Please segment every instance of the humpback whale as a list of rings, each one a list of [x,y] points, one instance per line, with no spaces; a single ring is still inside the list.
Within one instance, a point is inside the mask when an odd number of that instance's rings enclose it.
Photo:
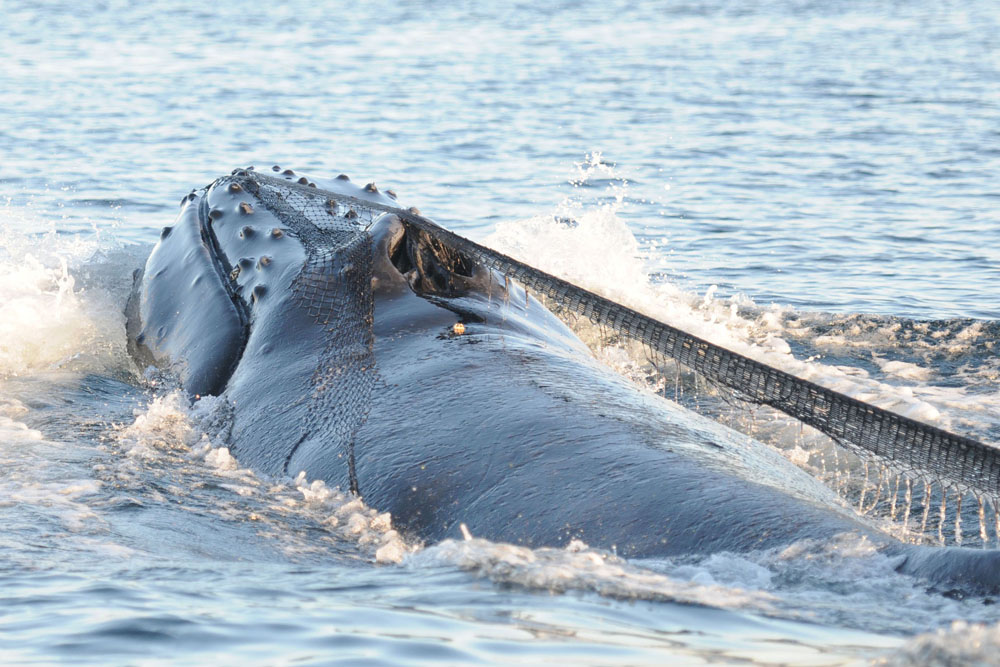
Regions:
[[[137,271],[126,314],[130,351],[140,365],[170,369],[193,399],[210,394],[222,397],[224,435],[239,462],[269,476],[306,475],[357,493],[371,506],[391,513],[396,529],[429,542],[460,536],[463,525],[476,536],[529,546],[563,546],[573,539],[629,557],[663,557],[760,550],[845,533],[861,534],[898,559],[900,570],[973,592],[996,591],[1000,582],[1000,561],[994,551],[908,545],[893,539],[842,505],[831,491],[770,448],[633,385],[597,361],[574,333],[523,285],[433,231],[415,209],[402,209],[393,192],[354,184],[345,175],[323,180],[276,167],[271,172],[242,168],[183,198],[177,222],[163,230],[145,266]]]

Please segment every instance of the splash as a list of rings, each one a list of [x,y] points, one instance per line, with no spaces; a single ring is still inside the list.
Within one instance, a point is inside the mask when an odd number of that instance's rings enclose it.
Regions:
[[[702,295],[689,293],[668,282],[652,281],[647,268],[651,258],[623,221],[629,205],[627,180],[618,178],[615,169],[597,153],[578,166],[576,184],[605,183],[608,194],[597,203],[571,198],[561,203],[552,214],[499,224],[486,243],[523,261],[723,347],[860,400],[917,420],[976,436],[995,427],[1000,435],[1000,394],[992,381],[992,391],[969,394],[951,378],[940,378],[930,358],[910,358],[892,347],[863,344],[865,331],[858,330],[858,338],[828,330],[818,344],[810,340],[823,321],[774,306],[764,310],[745,297],[719,298],[713,285]],[[859,513],[898,522],[887,528],[902,539],[925,542],[929,524],[909,520],[936,507],[940,516],[935,529],[937,543],[1000,543],[1000,530],[986,530],[998,508],[986,507],[982,498],[963,497],[964,491],[943,487],[912,489],[913,481],[888,463],[843,450],[825,436],[776,411],[744,403],[733,393],[712,385],[668,359],[651,358],[645,348],[610,335],[601,326],[568,314],[569,323],[600,360],[638,384],[778,448],[788,459],[838,490]],[[954,332],[937,330],[923,333],[949,355],[986,342],[974,323]],[[886,325],[879,330],[884,339],[899,341],[904,327]],[[836,347],[840,355],[828,363],[819,359]],[[858,347],[850,354],[842,355],[848,339]]]
[[[896,652],[876,660],[874,664],[892,667],[903,667],[929,665],[987,665],[996,664],[996,657],[1000,647],[1000,624],[991,625],[957,620],[951,623],[950,627],[938,629],[931,633],[920,635],[910,640]]]
[[[19,230],[33,227],[9,209],[0,209],[0,378],[53,370],[65,370],[81,372],[111,372],[127,367],[122,309],[124,302],[111,284],[98,282],[82,287],[79,277],[93,270],[100,271],[110,262],[114,271],[130,276],[132,267],[123,267],[105,252],[109,249],[95,236],[62,236],[52,232],[42,235],[29,235]]]
[[[873,369],[864,369],[857,359],[845,359],[854,365],[832,365],[818,362],[818,354],[803,360],[795,356],[791,343],[809,336],[816,327],[790,309],[773,306],[762,309],[746,296],[719,298],[713,285],[700,295],[684,291],[672,283],[652,281],[648,268],[654,258],[650,248],[641,246],[623,218],[629,207],[627,180],[609,184],[610,200],[594,203],[578,198],[565,199],[552,213],[498,224],[485,243],[504,253],[721,346],[858,399],[948,429],[960,419],[942,394],[943,388],[922,383],[935,375],[932,370],[915,363],[881,358]],[[580,183],[596,175],[606,179],[616,171],[596,153],[578,167]],[[975,406],[963,401],[965,410],[991,414],[998,405],[994,395]],[[967,398],[957,391],[950,397],[962,401]],[[828,337],[825,344],[832,345],[836,342]]]
[[[474,538],[465,530],[465,540],[446,540],[411,557],[407,562],[412,565],[425,566],[444,563],[489,579],[495,583],[560,593],[571,591],[593,592],[614,599],[670,601],[729,608],[750,609],[765,613],[773,611],[770,594],[754,594],[736,588],[683,581],[632,564],[610,553],[592,549],[580,540],[573,540],[564,548],[531,548]]]
[[[224,418],[225,400],[215,397],[204,397],[191,406],[183,393],[176,390],[154,398],[146,407],[136,410],[134,423],[119,427],[113,442],[126,462],[116,473],[119,480],[144,493],[145,472],[158,469],[171,476],[183,478],[183,483],[174,485],[171,491],[185,502],[211,502],[213,511],[229,521],[256,523],[260,535],[279,541],[287,555],[321,554],[324,546],[332,544],[341,549],[350,544],[359,557],[381,564],[397,563],[419,546],[408,542],[393,528],[390,515],[367,506],[356,496],[328,486],[321,480],[309,480],[303,471],[292,480],[263,478],[238,464],[225,443],[211,435]],[[187,489],[198,490],[209,482],[227,493],[203,500],[194,497]],[[301,532],[302,525],[308,527],[308,533],[320,533],[321,537]]]
[[[749,596],[767,595],[776,614],[782,617],[890,634],[908,634],[935,629],[944,619],[963,618],[976,622],[996,622],[999,613],[993,605],[980,599],[955,599],[928,589],[925,583],[896,571],[902,557],[886,555],[861,534],[842,533],[823,540],[807,539],[776,549],[740,554],[718,553],[708,556],[642,564],[679,581],[741,589]]]

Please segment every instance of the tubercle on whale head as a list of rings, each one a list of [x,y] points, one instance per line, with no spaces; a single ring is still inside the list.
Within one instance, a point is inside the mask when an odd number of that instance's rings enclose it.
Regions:
[[[165,229],[144,268],[137,273],[127,311],[129,351],[141,366],[155,365],[174,369],[190,395],[219,394],[239,363],[254,321],[287,296],[307,256],[300,229],[288,218],[278,219],[249,180],[249,170],[236,170],[200,191],[185,196],[180,214],[172,227]],[[504,293],[504,283],[465,256],[394,214],[384,214],[367,228],[378,250],[371,282],[408,287],[417,296],[445,300],[478,290],[499,296]],[[325,191],[392,208],[400,207],[395,191],[390,195],[373,184],[358,185],[345,177],[315,178],[275,166],[270,171],[296,189],[301,178]],[[326,214],[351,220],[353,207],[328,197]],[[301,225],[313,224],[304,216]]]
[[[295,230],[282,222],[244,185],[253,167],[235,170],[210,185],[182,197],[180,213],[172,226],[164,228],[145,266],[133,276],[133,290],[126,308],[128,351],[141,367],[153,365],[172,369],[191,396],[221,393],[240,360],[253,319],[289,293],[292,278],[300,270],[306,254]],[[275,166],[270,170],[277,178],[387,206],[397,202],[373,186],[354,185],[347,177],[315,178]],[[339,214],[347,218],[351,212],[345,206]]]
[[[268,175],[272,178],[279,179],[292,183],[367,201],[385,206],[399,207],[398,194],[392,190],[381,190],[373,181],[361,186],[356,185],[346,174],[341,173],[334,177],[318,177],[287,169],[282,170],[279,165],[277,170],[272,167],[273,173]]]
[[[389,261],[375,262],[385,270],[375,272],[374,279],[382,284],[396,282],[390,274],[403,278],[417,295],[441,297],[456,296],[477,288],[488,289],[491,276],[468,257],[451,249],[427,233],[416,228],[388,212],[374,221],[369,230],[377,245],[381,242],[383,250],[375,254]],[[314,186],[320,190],[392,208],[400,208],[399,196],[394,190],[378,188],[373,180],[362,186],[357,185],[343,172],[332,178],[315,177],[275,165],[271,167],[272,175],[291,184]],[[331,216],[357,221],[359,217],[355,204],[330,197],[325,203],[325,213]],[[286,232],[277,227],[271,234],[279,237]],[[419,216],[419,210],[411,206],[408,213]],[[248,229],[242,233],[244,238],[256,232]],[[494,280],[494,292],[498,281]],[[233,175],[240,176],[238,169]]]

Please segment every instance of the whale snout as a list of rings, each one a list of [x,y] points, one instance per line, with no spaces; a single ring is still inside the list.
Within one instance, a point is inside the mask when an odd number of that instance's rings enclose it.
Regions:
[[[186,391],[191,395],[219,394],[238,362],[246,337],[247,315],[229,287],[225,267],[219,262],[207,224],[211,217],[204,205],[204,197],[192,194],[184,198],[181,211],[174,225],[164,229],[144,268],[134,274],[133,291],[126,308],[128,347],[133,356],[142,367],[153,365],[169,368],[176,373]]]

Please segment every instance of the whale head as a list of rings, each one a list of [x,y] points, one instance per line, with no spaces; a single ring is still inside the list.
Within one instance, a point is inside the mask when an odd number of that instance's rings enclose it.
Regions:
[[[144,268],[136,272],[133,291],[126,310],[129,350],[142,367],[153,365],[172,371],[190,396],[222,393],[237,367],[257,326],[268,319],[288,319],[290,311],[307,313],[312,321],[328,330],[371,326],[373,294],[406,292],[412,296],[447,299],[478,288],[506,292],[503,282],[492,279],[488,270],[405,224],[394,192],[381,190],[373,183],[358,185],[342,174],[333,178],[315,178],[275,166],[270,170],[239,169],[182,199],[180,212],[173,226],[165,227]],[[289,336],[290,326],[268,337],[255,337],[264,349]],[[419,214],[414,207],[405,213]]]

